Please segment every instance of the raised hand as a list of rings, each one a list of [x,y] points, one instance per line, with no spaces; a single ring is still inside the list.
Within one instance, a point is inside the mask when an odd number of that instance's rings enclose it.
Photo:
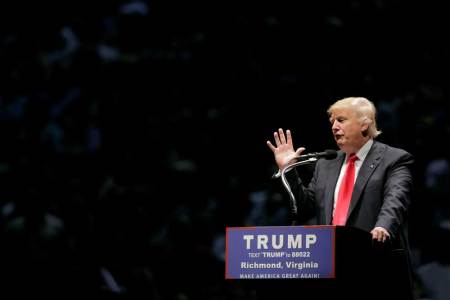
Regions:
[[[274,138],[276,146],[274,146],[268,139],[267,144],[274,154],[275,160],[280,170],[281,170],[288,165],[290,161],[296,157],[301,155],[305,148],[301,147],[294,151],[291,133],[290,130],[286,130],[286,135],[282,128],[277,131],[279,132],[274,132]]]

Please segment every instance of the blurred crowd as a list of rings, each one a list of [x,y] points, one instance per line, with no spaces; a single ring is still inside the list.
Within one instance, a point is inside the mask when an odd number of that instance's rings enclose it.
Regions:
[[[365,96],[376,104],[382,141],[409,151],[415,158],[413,202],[411,206],[410,229],[417,297],[425,299],[448,299],[450,282],[450,152],[447,145],[450,136],[448,68],[450,49],[440,37],[447,25],[440,6],[432,4],[415,4],[398,1],[323,1],[292,6],[259,4],[128,0],[115,0],[97,4],[68,1],[47,6],[40,2],[28,4],[18,2],[1,4],[0,40],[0,258],[1,292],[6,290],[19,294],[31,287],[37,291],[62,295],[99,295],[115,297],[141,296],[150,299],[257,299],[257,289],[244,282],[224,280],[225,227],[232,226],[287,225],[289,217],[288,198],[279,181],[269,179],[274,169],[272,154],[265,144],[275,129],[281,127],[293,130],[295,144],[312,152],[335,148],[325,110],[337,99],[349,96]],[[302,171],[308,177],[310,168]]]

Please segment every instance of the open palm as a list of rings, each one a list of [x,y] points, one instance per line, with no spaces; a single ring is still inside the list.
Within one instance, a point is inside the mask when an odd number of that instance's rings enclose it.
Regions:
[[[276,162],[280,170],[281,170],[287,166],[291,160],[300,155],[306,148],[300,147],[295,152],[293,145],[292,138],[290,130],[286,130],[286,135],[282,128],[277,131],[279,132],[274,132],[275,147],[270,141],[267,141],[267,144],[274,154]]]

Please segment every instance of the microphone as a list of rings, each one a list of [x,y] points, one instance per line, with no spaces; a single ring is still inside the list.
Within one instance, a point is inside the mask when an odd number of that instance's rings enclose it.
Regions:
[[[282,170],[272,176],[274,178],[281,177],[282,182],[284,187],[288,193],[290,198],[292,220],[292,225],[297,225],[298,211],[297,202],[289,184],[288,180],[286,178],[285,173],[289,171],[289,170],[298,166],[308,164],[316,161],[321,158],[329,159],[333,159],[337,157],[337,151],[333,150],[326,150],[323,152],[318,152],[310,153],[305,155],[301,155],[293,159],[297,161],[287,166]]]
[[[292,159],[292,161],[298,162],[302,162],[304,161],[306,163],[310,162],[314,162],[321,158],[329,159],[333,159],[337,157],[337,151],[333,150],[326,150],[322,152],[315,152],[299,156]],[[274,179],[279,178],[281,175],[281,170],[278,170],[277,172],[273,174],[271,178]]]
[[[311,158],[319,159],[322,158],[329,159],[333,159],[337,157],[337,151],[328,149],[322,152],[315,152],[299,156],[293,159],[296,161],[302,161],[307,160]]]

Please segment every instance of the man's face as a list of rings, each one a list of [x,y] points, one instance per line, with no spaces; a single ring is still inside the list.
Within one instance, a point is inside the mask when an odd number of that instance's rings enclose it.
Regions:
[[[340,149],[348,154],[355,153],[362,147],[367,140],[362,133],[364,131],[368,129],[368,125],[363,122],[361,122],[356,113],[355,110],[349,107],[343,107],[341,108],[335,108],[332,112],[330,116],[330,120],[332,127],[332,132],[335,140],[337,144]]]

